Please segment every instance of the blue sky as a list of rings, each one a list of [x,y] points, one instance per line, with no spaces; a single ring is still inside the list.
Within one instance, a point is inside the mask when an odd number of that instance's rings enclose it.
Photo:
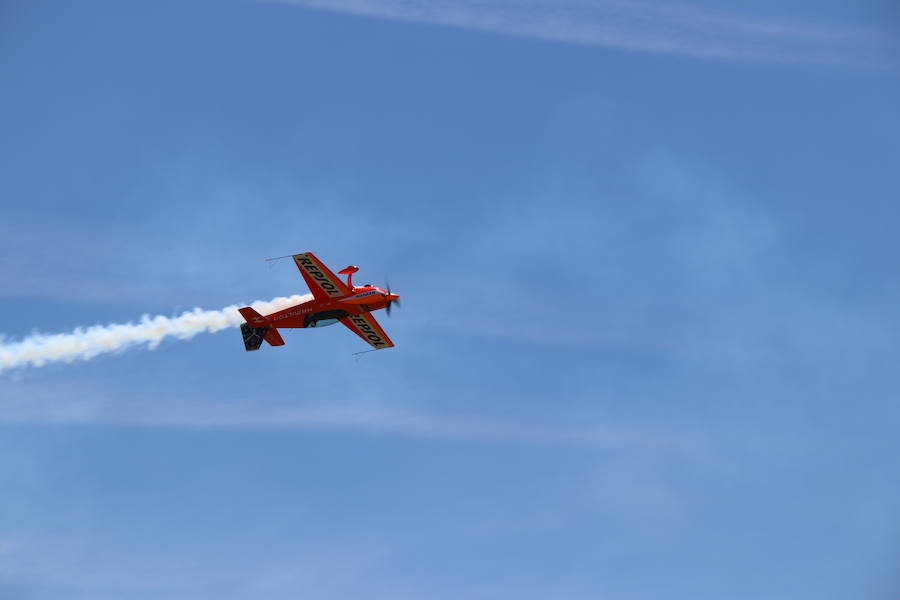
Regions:
[[[900,588],[900,486],[897,482],[900,298],[896,272],[900,139],[897,9],[888,1],[713,3],[536,2],[347,0],[288,2],[6,2],[0,12],[0,263],[3,335],[14,341],[25,336],[307,292],[293,264],[262,259],[310,249],[332,267],[360,264],[359,283],[389,280],[404,300],[392,319],[378,317],[398,347],[354,359],[362,343],[342,327],[285,332],[286,346],[245,354],[237,330],[0,375],[0,597],[18,599],[370,598],[763,599],[895,598]]]

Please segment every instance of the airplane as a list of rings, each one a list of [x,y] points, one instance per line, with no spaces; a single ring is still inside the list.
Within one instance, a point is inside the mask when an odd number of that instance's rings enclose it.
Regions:
[[[246,351],[258,351],[264,341],[273,346],[281,346],[285,343],[278,330],[284,328],[316,328],[341,323],[377,350],[394,347],[393,343],[372,315],[372,311],[383,309],[390,315],[391,305],[399,300],[399,295],[391,292],[389,284],[386,290],[367,284],[363,286],[353,286],[352,277],[360,268],[350,265],[338,273],[347,276],[346,285],[309,251],[291,256],[313,295],[312,299],[265,316],[261,315],[250,306],[238,310],[247,322],[240,325]]]

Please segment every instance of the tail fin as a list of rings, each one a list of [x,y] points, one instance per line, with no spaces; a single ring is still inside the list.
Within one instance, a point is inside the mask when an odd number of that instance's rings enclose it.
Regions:
[[[284,345],[284,341],[272,323],[253,309],[249,307],[238,309],[241,314],[248,322],[241,325],[241,329],[246,351],[254,351],[260,348],[263,340],[273,346],[277,346]]]

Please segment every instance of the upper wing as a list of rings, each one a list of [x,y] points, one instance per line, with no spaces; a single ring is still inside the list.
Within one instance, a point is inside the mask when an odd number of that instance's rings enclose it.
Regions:
[[[292,257],[316,300],[340,297],[350,294],[350,290],[320,261],[311,252],[297,254]]]
[[[375,349],[381,349],[393,347],[394,345],[390,339],[375,319],[370,313],[362,313],[364,314],[353,315],[340,319],[341,324],[342,323],[368,343]]]

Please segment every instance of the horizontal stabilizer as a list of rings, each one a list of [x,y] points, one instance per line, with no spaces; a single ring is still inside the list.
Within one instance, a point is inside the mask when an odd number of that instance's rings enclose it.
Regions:
[[[266,333],[264,338],[266,342],[273,346],[280,346],[286,344],[278,331],[275,327],[271,327],[271,329]]]
[[[272,323],[266,318],[261,315],[251,307],[239,308],[239,312],[248,323],[254,327],[261,327],[265,325],[269,325]]]

